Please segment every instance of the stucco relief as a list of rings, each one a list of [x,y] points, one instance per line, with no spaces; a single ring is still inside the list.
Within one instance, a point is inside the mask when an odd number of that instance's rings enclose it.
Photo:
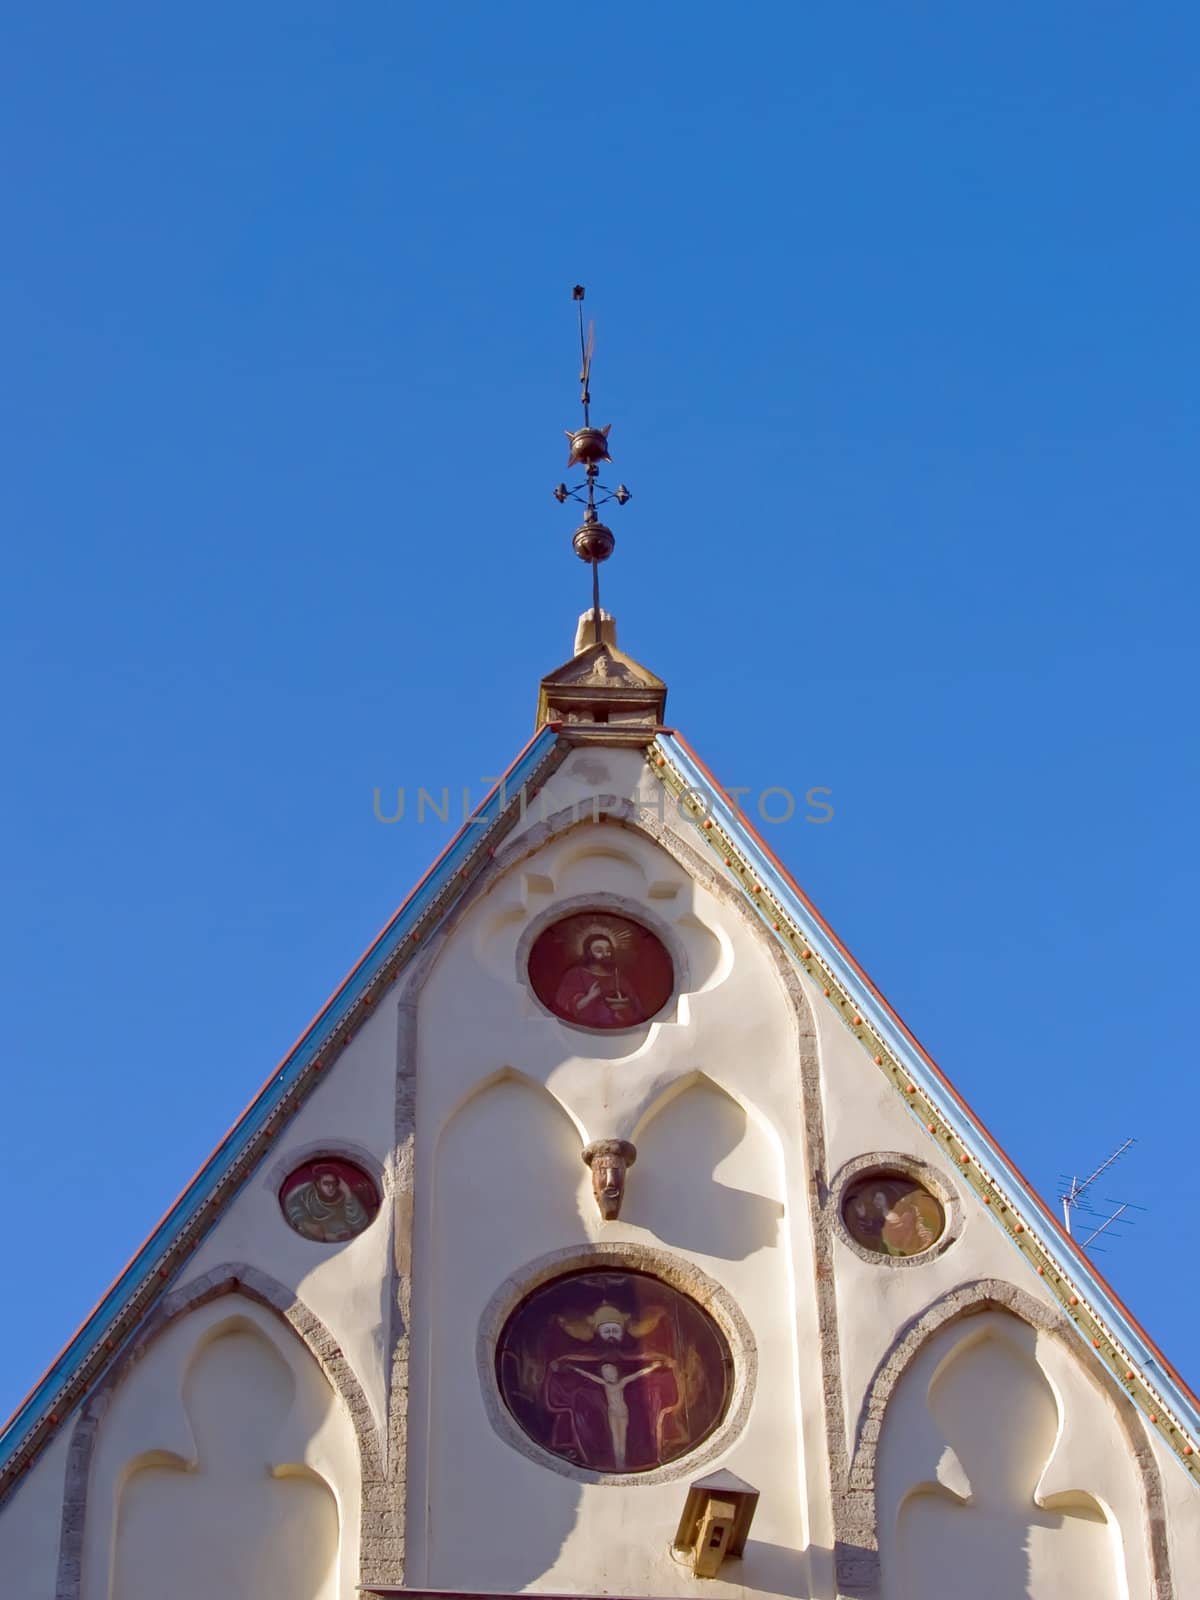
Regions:
[[[287,1365],[252,1324],[236,1320],[220,1329],[197,1353],[187,1372],[181,1401],[194,1445],[190,1458],[155,1450],[131,1462],[120,1493],[114,1540],[111,1600],[158,1600],[166,1579],[174,1600],[208,1600],[217,1593],[229,1600],[253,1600],[271,1588],[287,1593],[291,1600],[337,1600],[339,1522],[336,1502],[327,1483],[301,1461],[280,1454],[284,1424],[295,1403],[295,1381]]]
[[[381,1461],[366,1399],[327,1330],[283,1286],[246,1264],[216,1270],[165,1296],[142,1335],[88,1402],[75,1424],[67,1464],[56,1600],[131,1600],[162,1592],[163,1573],[170,1572],[172,1593],[202,1600],[219,1591],[235,1600],[254,1600],[278,1584],[308,1600],[328,1600],[358,1581],[359,1511],[370,1503],[381,1475]],[[190,1542],[225,1525],[246,1577],[234,1578]],[[302,1569],[292,1570],[290,1549],[303,1555]],[[145,1574],[157,1586],[141,1589]]]
[[[929,1551],[940,1548],[972,1574],[972,1592],[990,1600],[1025,1594],[1032,1600],[1108,1600],[1170,1600],[1174,1594],[1165,1536],[1162,1482],[1133,1409],[1102,1366],[1081,1351],[1061,1316],[1012,1284],[982,1279],[949,1292],[906,1327],[877,1371],[863,1406],[842,1522],[845,1542],[839,1550],[839,1594],[897,1600],[929,1592]]]
[[[901,1597],[926,1595],[940,1588],[946,1571],[970,1572],[976,1600],[1009,1600],[1017,1594],[1043,1600],[1124,1600],[1118,1573],[1124,1561],[1119,1532],[1108,1521],[1097,1499],[1087,1492],[1084,1462],[1074,1464],[1081,1477],[1057,1495],[1040,1496],[1037,1488],[1055,1450],[1060,1418],[1054,1396],[1032,1352],[1033,1339],[1028,1333],[1020,1343],[991,1327],[963,1336],[936,1369],[925,1402],[930,1420],[945,1447],[936,1479],[916,1482],[900,1500],[894,1532],[885,1538],[883,1560],[887,1594]],[[898,1419],[885,1430],[880,1473],[883,1492],[890,1498],[905,1475],[905,1443],[890,1434]]]

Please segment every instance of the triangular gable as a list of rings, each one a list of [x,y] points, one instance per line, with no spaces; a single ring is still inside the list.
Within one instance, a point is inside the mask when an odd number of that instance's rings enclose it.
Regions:
[[[679,735],[660,729],[645,735],[648,768],[696,824],[699,838],[793,963],[811,975],[903,1103],[960,1173],[1025,1262],[1044,1282],[1070,1319],[1190,1474],[1200,1483],[1200,1403],[956,1092],[746,819]],[[392,917],[0,1434],[0,1499],[15,1484],[101,1377],[269,1150],[277,1136],[395,978],[433,933],[576,742],[570,731],[553,722],[534,737]],[[611,646],[592,646],[627,661],[655,685],[660,682]],[[594,729],[577,734],[581,742],[604,736]]]
[[[666,685],[661,679],[613,643],[602,641],[587,646],[542,680],[546,686],[590,685],[607,683],[614,687],[621,685],[665,691]]]

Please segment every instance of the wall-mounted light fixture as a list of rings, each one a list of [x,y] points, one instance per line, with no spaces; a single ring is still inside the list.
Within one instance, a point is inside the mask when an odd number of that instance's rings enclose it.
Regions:
[[[743,1551],[760,1492],[728,1470],[719,1470],[690,1485],[673,1543],[675,1552],[690,1563],[696,1577],[716,1577],[724,1560],[740,1556]]]

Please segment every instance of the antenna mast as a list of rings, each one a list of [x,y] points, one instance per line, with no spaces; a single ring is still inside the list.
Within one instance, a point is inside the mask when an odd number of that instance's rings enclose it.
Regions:
[[[591,565],[594,642],[602,643],[602,632],[599,590],[599,564],[610,557],[615,546],[615,537],[610,529],[598,519],[597,507],[611,500],[623,506],[632,496],[623,483],[612,489],[598,482],[599,463],[611,460],[607,443],[611,425],[596,429],[590,422],[590,374],[594,348],[594,324],[589,322],[585,338],[583,311],[584,286],[575,285],[572,298],[577,302],[581,359],[580,379],[583,426],[576,430],[565,430],[570,443],[568,467],[582,466],[585,470],[585,482],[570,487],[561,481],[552,492],[560,504],[570,499],[585,506],[584,519],[573,535],[573,546],[579,558]]]
[[[1062,1180],[1068,1184],[1061,1196],[1065,1231],[1073,1237],[1073,1213],[1078,1209],[1090,1218],[1101,1216],[1084,1197],[1094,1182],[1117,1162],[1137,1140],[1128,1138],[1082,1181],[1076,1176]],[[1082,1248],[1087,1248],[1119,1220],[1126,1211],[1144,1209],[1127,1202],[1105,1201],[1115,1208],[1079,1242]]]

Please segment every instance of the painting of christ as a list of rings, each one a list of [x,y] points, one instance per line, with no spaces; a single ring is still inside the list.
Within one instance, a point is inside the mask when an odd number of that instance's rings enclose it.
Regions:
[[[674,988],[674,970],[668,951],[654,934],[631,919],[608,912],[585,912],[560,919],[542,932],[531,949],[528,968],[531,985],[541,1002],[561,1019],[581,1027],[600,1030],[630,1028],[651,1018],[664,1007]]]
[[[658,1280],[639,1272],[575,1273],[539,1289],[514,1312],[502,1334],[497,1353],[497,1375],[505,1404],[527,1434],[545,1449],[571,1463],[599,1472],[621,1474],[649,1471],[684,1454],[712,1432],[726,1409],[731,1372],[729,1348],[712,1319],[694,1302]]]

